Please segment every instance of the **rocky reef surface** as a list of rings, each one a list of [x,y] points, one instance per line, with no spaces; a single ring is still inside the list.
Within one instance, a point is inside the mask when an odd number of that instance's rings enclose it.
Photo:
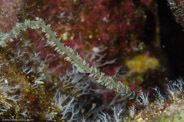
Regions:
[[[31,121],[46,121],[44,120],[89,122],[94,121],[100,122],[143,121],[169,121],[167,120],[179,121],[183,121],[183,81],[181,77],[176,80],[171,80],[169,71],[167,65],[167,59],[163,53],[160,37],[160,32],[159,17],[157,5],[157,1],[153,0],[35,0],[0,0],[0,118],[4,121],[18,120]],[[177,22],[183,26],[183,7],[182,0],[167,0],[168,4]]]

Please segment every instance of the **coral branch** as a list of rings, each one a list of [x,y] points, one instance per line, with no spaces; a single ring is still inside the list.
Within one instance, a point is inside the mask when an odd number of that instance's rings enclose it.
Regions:
[[[36,18],[36,21],[25,20],[25,22],[23,23],[17,23],[15,27],[8,33],[5,34],[0,37],[0,46],[5,47],[7,46],[6,42],[10,41],[10,42],[14,40],[11,38],[17,37],[20,33],[22,31],[26,31],[27,28],[36,29],[37,29],[41,28],[42,32],[44,32],[47,39],[53,41],[47,41],[47,43],[51,46],[55,48],[55,51],[62,55],[66,54],[65,60],[69,61],[71,64],[76,66],[80,73],[87,73],[91,74],[88,76],[97,78],[97,83],[99,83],[101,85],[106,86],[106,88],[116,91],[116,92],[121,94],[122,96],[130,99],[134,99],[135,97],[135,93],[131,91],[130,90],[127,86],[123,85],[119,80],[119,82],[115,82],[112,76],[107,76],[94,66],[92,66],[90,67],[88,63],[76,53],[73,50],[73,49],[67,46],[60,42],[61,39],[57,38],[57,37],[56,33],[51,30],[49,25],[46,25],[42,19]]]

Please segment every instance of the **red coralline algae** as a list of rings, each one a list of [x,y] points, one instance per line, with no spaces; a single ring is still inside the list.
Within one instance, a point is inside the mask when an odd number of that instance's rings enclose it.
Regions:
[[[40,0],[35,3],[32,1],[24,1],[29,7],[34,3],[37,9],[33,8],[25,8],[25,12],[27,15],[20,15],[22,20],[38,16],[38,17],[43,18],[46,22],[51,23],[52,28],[59,34],[65,44],[73,48],[84,58],[86,54],[83,50],[91,52],[94,47],[100,48],[101,47],[107,48],[104,53],[108,53],[107,54],[104,60],[111,60],[118,57],[118,61],[116,65],[121,65],[120,60],[124,60],[127,56],[133,52],[133,47],[136,46],[137,41],[138,29],[140,33],[142,23],[138,20],[142,19],[144,23],[144,15],[139,16],[135,15],[136,8],[134,2],[127,0],[123,1],[101,0],[90,1],[82,0],[78,0],[74,1],[70,0],[66,1],[67,0],[60,0],[54,1],[50,0],[44,1],[46,0]],[[108,68],[103,72],[109,72]],[[131,35],[135,36],[131,39]],[[32,12],[34,14],[28,14]],[[39,11],[36,10],[39,9]]]

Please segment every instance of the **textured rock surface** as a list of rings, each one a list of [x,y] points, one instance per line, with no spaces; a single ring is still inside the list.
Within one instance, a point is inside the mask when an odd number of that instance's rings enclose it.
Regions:
[[[11,30],[17,22],[23,22],[27,19],[34,20],[41,17],[46,24],[50,24],[50,28],[56,33],[57,37],[61,38],[61,43],[72,48],[77,53],[87,61],[82,64],[89,63],[89,66],[95,66],[107,75],[111,75],[114,80],[114,84],[119,81],[127,86],[139,96],[136,100],[128,100],[117,93],[118,89],[114,91],[109,87],[109,82],[98,84],[100,81],[95,77],[89,77],[90,72],[82,73],[73,65],[66,61],[71,59],[68,57],[66,58],[58,53],[57,45],[47,44],[52,42],[50,35],[44,34],[45,30],[43,28],[34,30],[30,28],[21,33],[7,43],[6,47],[1,47],[0,58],[0,118],[18,119],[29,118],[39,120],[55,120],[59,121],[63,120],[74,121],[120,121],[133,119],[138,120],[153,120],[150,109],[158,106],[154,100],[156,99],[154,89],[156,86],[160,88],[165,99],[175,100],[175,93],[180,90],[181,84],[174,92],[172,88],[168,94],[166,84],[168,80],[165,76],[163,68],[160,64],[159,57],[160,47],[159,36],[158,19],[156,6],[156,2],[151,0],[57,0],[23,0],[1,0],[0,26],[1,34],[0,32],[1,44],[6,33],[11,33]],[[128,109],[133,105],[130,116],[128,113]],[[165,101],[160,107],[164,107],[169,101]],[[121,86],[111,84],[112,88]],[[163,110],[171,111],[168,106]],[[146,109],[147,113],[139,114]],[[135,108],[138,112],[133,112]],[[177,84],[182,83],[184,82],[177,82]],[[37,28],[35,24],[34,28]]]

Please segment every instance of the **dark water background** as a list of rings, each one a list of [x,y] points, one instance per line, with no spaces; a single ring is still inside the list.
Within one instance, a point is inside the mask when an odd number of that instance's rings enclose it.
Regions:
[[[168,62],[168,69],[170,69],[170,73],[169,76],[172,80],[173,79],[184,76],[184,27],[182,32],[182,26],[176,22],[170,10],[166,0],[157,0],[158,6],[159,21],[160,31],[161,47],[167,58]]]

